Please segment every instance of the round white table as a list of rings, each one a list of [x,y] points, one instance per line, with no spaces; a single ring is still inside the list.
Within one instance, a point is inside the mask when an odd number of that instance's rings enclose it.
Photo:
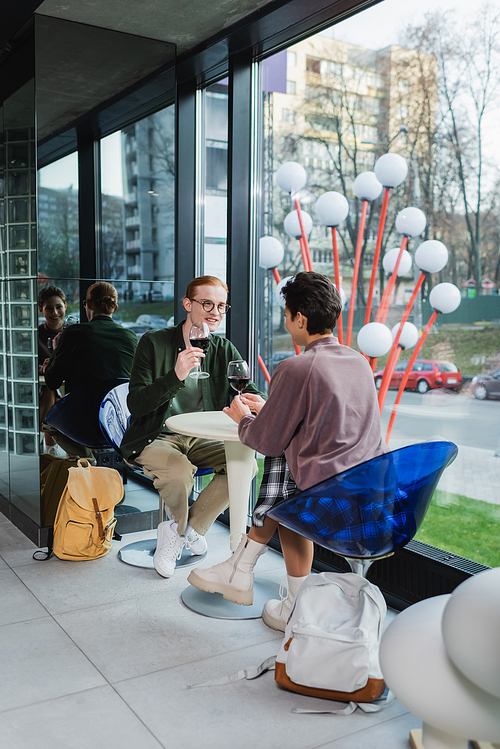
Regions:
[[[254,469],[254,450],[242,444],[239,439],[237,425],[231,418],[221,411],[213,412],[196,412],[176,415],[167,419],[166,424],[171,431],[184,435],[207,439],[222,440],[225,447],[229,497],[230,523],[230,547],[233,552],[240,542],[241,535],[246,533],[247,527],[249,498]],[[254,579],[254,603],[250,606],[241,606],[227,601],[219,594],[206,593],[191,586],[184,590],[181,596],[183,603],[192,610],[208,617],[228,619],[247,619],[260,617],[264,603],[271,598],[278,597],[278,585],[271,582]]]
[[[248,510],[251,483],[253,476],[255,451],[241,443],[238,436],[238,426],[231,418],[221,411],[212,412],[196,412],[176,415],[167,419],[166,425],[171,431],[179,434],[201,438],[219,440],[223,441],[226,453],[230,517],[230,547],[233,552],[237,548],[242,534],[246,533],[247,528]]]

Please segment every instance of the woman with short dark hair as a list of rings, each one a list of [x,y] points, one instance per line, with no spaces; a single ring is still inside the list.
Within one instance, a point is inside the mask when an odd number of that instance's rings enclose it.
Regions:
[[[39,313],[46,319],[38,327],[38,367],[39,375],[43,375],[44,364],[50,357],[53,350],[53,341],[63,330],[67,304],[64,291],[57,286],[51,285],[43,288],[39,292],[37,301]],[[59,398],[57,391],[49,389],[43,382],[39,387],[39,421],[40,429],[47,413]],[[61,454],[55,441],[50,435],[44,434],[45,452],[56,456]]]
[[[286,327],[296,344],[305,347],[303,354],[283,360],[275,371],[270,384],[268,401],[251,394],[236,396],[225,412],[239,425],[238,433],[242,442],[265,455],[264,474],[257,505],[254,511],[252,527],[230,559],[209,569],[196,569],[190,573],[188,581],[200,590],[222,593],[227,600],[250,606],[253,600],[253,568],[279,524],[265,514],[276,504],[328,478],[385,452],[381,435],[380,420],[373,374],[367,360],[353,349],[339,344],[333,333],[341,308],[340,295],[327,277],[313,272],[301,272],[284,286]],[[284,601],[267,601],[262,614],[264,622],[273,629],[284,631],[294,598],[302,582],[310,572],[313,559],[313,542],[285,527],[278,526],[288,578],[288,595]]]

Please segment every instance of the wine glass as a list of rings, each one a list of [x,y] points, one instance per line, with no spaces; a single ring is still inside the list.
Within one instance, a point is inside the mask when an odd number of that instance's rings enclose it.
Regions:
[[[240,394],[242,393],[249,383],[250,379],[250,371],[247,362],[243,360],[230,361],[228,366],[227,375],[231,387]]]
[[[206,353],[210,339],[210,331],[208,326],[205,322],[198,324],[193,324],[190,329],[189,338],[191,345],[201,349]],[[200,362],[198,359],[198,363],[194,370],[189,373],[189,376],[194,379],[199,379],[208,378],[210,374],[201,370]]]

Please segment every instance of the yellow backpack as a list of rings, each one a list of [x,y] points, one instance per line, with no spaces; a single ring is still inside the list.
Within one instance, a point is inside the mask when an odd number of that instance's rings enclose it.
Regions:
[[[100,558],[109,552],[116,520],[114,516],[114,507],[123,498],[123,485],[119,472],[113,469],[102,467],[91,467],[87,460],[80,459],[77,466],[69,468],[67,482],[59,503],[54,524],[54,533],[53,552],[60,559],[78,561]]]

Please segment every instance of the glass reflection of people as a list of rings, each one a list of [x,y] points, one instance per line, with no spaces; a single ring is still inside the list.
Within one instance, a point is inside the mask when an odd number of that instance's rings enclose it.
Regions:
[[[131,376],[128,403],[131,414],[130,425],[120,445],[125,458],[141,465],[145,474],[153,479],[169,519],[159,524],[156,551],[153,559],[155,568],[162,577],[169,578],[174,574],[177,560],[185,546],[192,555],[203,555],[207,547],[204,536],[215,520],[228,506],[229,502],[224,445],[222,441],[196,438],[172,433],[165,424],[167,417],[183,413],[220,410],[229,402],[230,389],[227,374],[228,362],[242,357],[228,339],[211,334],[206,352],[190,343],[190,326],[205,323],[212,334],[218,329],[227,311],[227,286],[215,276],[203,276],[190,281],[183,302],[187,318],[175,327],[148,331],[140,339]],[[202,491],[192,506],[187,506],[197,468],[212,468],[215,476]],[[202,359],[204,370],[211,375],[205,379],[193,379],[188,375]],[[258,394],[256,387],[250,382],[246,390]]]
[[[43,364],[49,359],[52,353],[54,339],[63,330],[67,304],[64,291],[56,286],[49,286],[40,290],[37,301],[39,313],[44,316],[45,321],[38,326],[38,366],[39,376],[43,376]],[[39,419],[40,429],[46,415],[59,397],[56,391],[49,389],[46,384],[39,384]],[[55,441],[49,434],[43,434],[44,440],[45,452],[56,456],[62,454]]]
[[[326,276],[312,272],[298,274],[284,286],[286,327],[296,344],[305,347],[304,353],[282,361],[272,376],[267,403],[256,395],[246,394],[236,397],[225,411],[239,426],[238,434],[242,442],[265,455],[264,474],[251,528],[230,559],[208,569],[197,568],[190,573],[187,581],[203,591],[222,593],[225,598],[238,604],[251,605],[253,598],[253,568],[279,524],[264,513],[289,497],[360,463],[384,453],[376,393],[372,371],[366,359],[353,349],[339,344],[333,333],[341,308],[340,295]],[[311,570],[313,555],[312,541],[280,525],[279,531],[288,579],[288,594],[284,601],[267,601],[262,614],[264,622],[273,629],[284,631],[294,598],[300,586]]]
[[[83,401],[89,385],[105,380],[130,377],[137,341],[136,334],[112,321],[112,316],[118,307],[118,298],[116,288],[109,283],[101,281],[89,286],[84,304],[88,322],[72,325],[64,329],[56,341],[54,351],[44,370],[45,380],[48,387],[54,390],[64,383],[66,393],[81,392]],[[93,459],[93,454],[90,449],[73,441],[54,428],[44,423],[43,429],[70,455]]]

